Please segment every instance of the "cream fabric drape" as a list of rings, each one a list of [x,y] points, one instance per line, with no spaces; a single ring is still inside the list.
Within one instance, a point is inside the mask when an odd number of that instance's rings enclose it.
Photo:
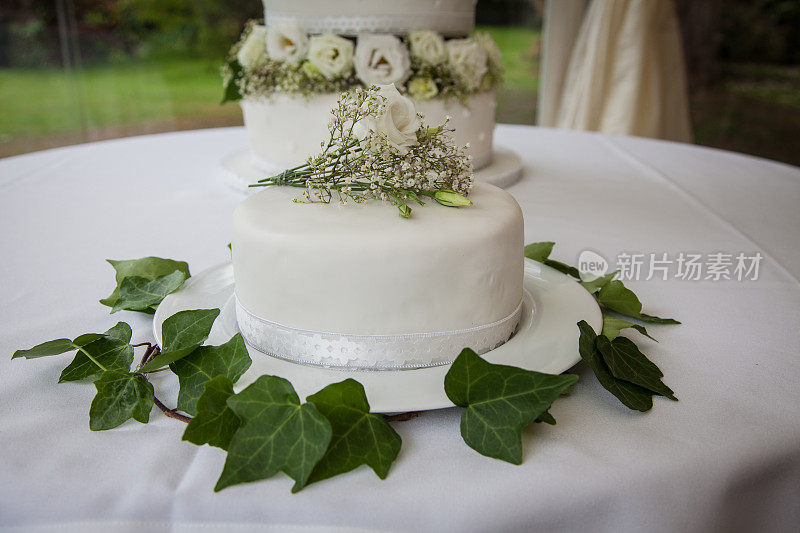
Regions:
[[[549,0],[545,12],[545,28],[538,119],[540,125],[617,134],[633,135],[691,142],[688,100],[679,25],[672,0]]]

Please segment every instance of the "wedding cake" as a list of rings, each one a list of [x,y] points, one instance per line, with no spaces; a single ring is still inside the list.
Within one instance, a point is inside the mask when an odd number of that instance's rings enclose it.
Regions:
[[[265,353],[299,363],[356,369],[384,370],[418,368],[451,363],[465,346],[483,354],[508,340],[518,323],[522,311],[523,279],[523,220],[520,207],[511,195],[488,183],[472,183],[472,170],[466,150],[453,143],[453,130],[417,114],[413,102],[391,85],[346,91],[334,105],[325,148],[306,162],[255,183],[269,188],[246,199],[235,208],[232,227],[232,248],[238,326],[248,344]]]
[[[232,49],[223,71],[227,100],[240,100],[254,165],[262,171],[271,172],[299,164],[315,153],[326,139],[330,112],[341,91],[378,84],[394,84],[405,94],[414,99],[418,110],[432,123],[442,123],[448,118],[458,145],[466,145],[476,170],[491,163],[496,104],[493,89],[500,80],[502,69],[499,48],[486,33],[469,34],[474,28],[475,0],[264,0],[264,25],[253,21],[248,24],[240,40]]]
[[[237,301],[237,320],[246,340],[262,352],[303,363],[368,369],[415,368],[451,362],[465,346],[483,353],[507,341],[517,324],[521,308],[523,271],[523,223],[521,210],[511,195],[493,185],[476,183],[470,196],[475,205],[460,210],[429,203],[416,209],[412,221],[391,215],[391,207],[377,199],[360,205],[315,204],[307,205],[291,201],[298,193],[287,187],[272,187],[249,197],[235,209],[232,231],[232,248]]]

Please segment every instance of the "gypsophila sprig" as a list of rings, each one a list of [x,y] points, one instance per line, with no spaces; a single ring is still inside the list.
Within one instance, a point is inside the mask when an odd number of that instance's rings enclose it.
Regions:
[[[305,188],[300,202],[329,203],[334,198],[343,203],[349,200],[360,203],[373,198],[387,201],[398,207],[400,217],[411,217],[410,202],[425,205],[421,197],[429,197],[449,208],[473,205],[467,197],[473,181],[470,158],[465,147],[455,146],[452,141],[452,130],[445,124],[431,127],[424,124],[422,116],[416,113],[413,102],[400,94],[392,84],[343,93],[331,114],[328,140],[321,143],[322,153],[303,164],[257,182],[250,187],[277,185]]]

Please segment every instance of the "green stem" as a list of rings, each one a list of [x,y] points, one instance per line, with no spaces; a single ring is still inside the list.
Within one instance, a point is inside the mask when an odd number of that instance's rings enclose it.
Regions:
[[[269,185],[273,184],[286,185],[294,185],[288,180],[297,179],[306,180],[310,177],[317,175],[318,170],[312,170],[307,162],[303,164],[287,169],[275,175],[258,180],[257,183],[261,183]],[[330,168],[332,170],[323,174],[334,178],[335,173],[335,169],[343,156],[353,152],[360,152],[364,150],[358,147],[358,142],[354,141],[346,146],[341,148],[335,152],[337,156],[335,160],[326,162],[326,164],[319,168],[323,170]]]
[[[280,184],[286,186],[300,188],[306,188],[306,183],[291,182],[290,182]],[[269,186],[274,185],[274,183],[262,182],[256,182],[258,183],[249,184],[248,187],[265,187]]]
[[[169,368],[171,367],[168,366],[164,367],[149,371],[143,373],[145,374],[149,374],[161,372],[166,371],[171,369]]]

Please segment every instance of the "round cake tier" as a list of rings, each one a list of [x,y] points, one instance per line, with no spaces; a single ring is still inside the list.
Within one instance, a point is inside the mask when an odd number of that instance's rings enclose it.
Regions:
[[[461,208],[444,207],[431,200],[423,206],[414,205],[411,219],[399,218],[396,207],[384,202],[309,204],[294,202],[303,189],[274,186],[251,196],[238,205],[233,215],[232,250],[240,329],[250,343],[275,356],[325,365],[387,368],[424,366],[449,362],[467,345],[483,353],[508,339],[519,319],[523,277],[523,221],[520,207],[511,195],[489,184],[475,184],[470,196],[475,205]],[[348,336],[387,336],[397,349],[385,350],[379,346],[375,356],[365,355],[362,340]],[[343,336],[345,341],[330,343],[325,334]],[[429,337],[435,344],[415,342]]]
[[[330,118],[330,111],[337,103],[340,94],[333,93],[307,97],[300,95],[277,94],[268,99],[244,99],[240,103],[255,165],[268,173],[277,172],[296,165],[321,151],[320,143],[328,138],[327,122]],[[458,145],[469,144],[468,152],[472,157],[473,167],[477,170],[491,163],[496,104],[493,92],[482,92],[468,97],[464,105],[455,99],[436,98],[424,101],[415,101],[417,111],[422,114],[427,125],[434,126],[444,123],[446,116],[450,117],[449,127],[454,129],[454,142]]]
[[[405,33],[415,30],[434,30],[446,36],[459,36],[468,34],[474,28],[476,0],[272,0],[263,0],[266,25],[275,25],[288,22],[297,24],[309,33],[330,33],[342,35],[356,35],[363,32],[390,33]]]

